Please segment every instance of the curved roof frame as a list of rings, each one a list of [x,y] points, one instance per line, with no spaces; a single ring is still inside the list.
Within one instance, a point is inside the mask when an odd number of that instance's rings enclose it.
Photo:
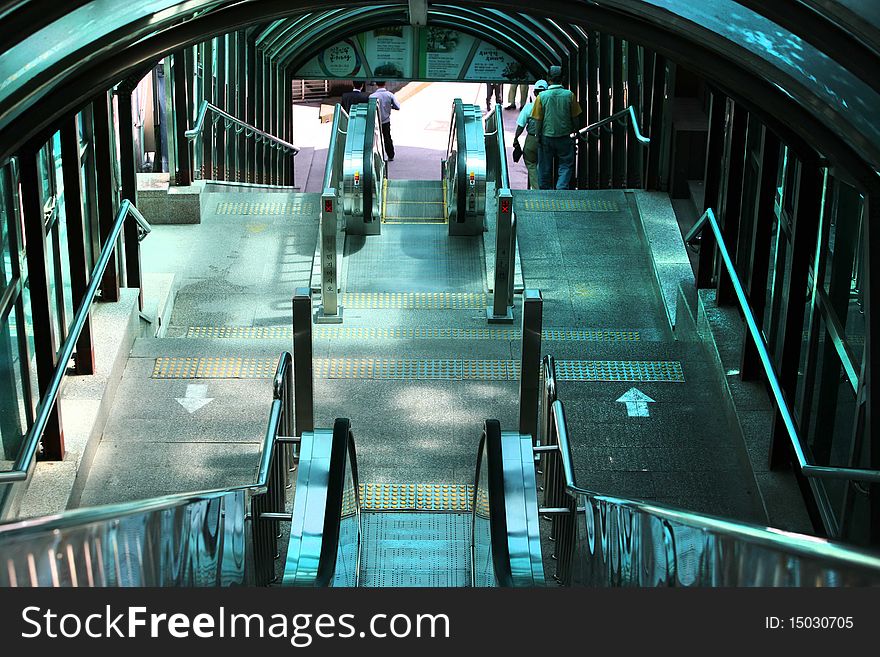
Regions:
[[[296,69],[329,45],[367,30],[391,24],[409,25],[406,9],[399,5],[378,5],[368,8],[340,13],[336,10],[308,14],[303,17],[289,19],[282,28],[276,25],[258,39],[258,44],[264,43],[264,52],[284,66]],[[552,48],[542,44],[528,51],[522,49],[522,39],[528,39],[532,34],[520,24],[497,12],[489,13],[467,8],[458,8],[453,12],[450,7],[431,5],[429,9],[429,24],[456,29],[487,41],[516,58],[527,68],[537,74],[559,59]]]
[[[829,99],[806,74],[761,57],[759,52],[724,33],[715,32],[667,8],[676,0],[546,0],[537,8],[527,0],[459,0],[464,7],[476,5],[521,13],[553,17],[559,21],[585,25],[645,45],[674,61],[683,61],[700,75],[723,85],[722,90],[758,109],[762,119],[785,139],[806,135],[819,151],[831,157],[837,165],[851,172],[860,185],[876,189],[880,164],[880,141],[869,128],[869,139],[862,135],[862,125]],[[167,8],[153,15],[150,8],[162,0],[126,5],[126,20],[100,24],[104,32],[67,36],[59,31],[64,25],[52,23],[50,32],[24,33],[20,45],[30,51],[55,33],[62,40],[47,57],[28,64],[28,74],[10,86],[0,79],[0,157],[9,155],[28,140],[47,133],[60,116],[81,106],[96,89],[108,88],[149,60],[220,33],[252,26],[255,16],[264,23],[300,12],[344,6],[356,7],[370,4],[364,0],[320,2],[316,0],[241,0],[232,4],[221,0],[166,0]],[[822,83],[835,84],[838,72],[861,93],[867,85],[828,57],[832,65],[820,77]],[[63,7],[93,8],[89,5],[110,5],[108,11],[122,11],[118,2],[72,0]],[[744,7],[733,0],[711,0],[711,9],[720,4]],[[804,50],[813,49],[806,38],[793,40]],[[28,25],[24,18],[14,24]]]

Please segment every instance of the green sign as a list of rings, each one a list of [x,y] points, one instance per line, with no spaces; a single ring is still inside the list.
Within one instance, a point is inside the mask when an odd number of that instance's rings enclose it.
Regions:
[[[411,26],[392,26],[361,33],[322,50],[296,72],[295,77],[301,79],[363,79],[457,81],[489,81],[530,82],[536,77],[514,58],[494,45],[466,33],[441,27],[415,28]]]

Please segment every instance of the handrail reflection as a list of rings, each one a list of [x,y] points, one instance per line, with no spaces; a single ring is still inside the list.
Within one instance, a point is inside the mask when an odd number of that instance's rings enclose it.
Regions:
[[[831,561],[847,566],[874,571],[880,574],[880,556],[872,552],[835,543],[827,539],[799,534],[748,523],[728,520],[705,514],[685,510],[662,504],[604,495],[579,485],[575,474],[563,402],[557,398],[558,387],[553,356],[545,356],[542,363],[542,372],[544,377],[543,402],[548,409],[549,429],[551,435],[543,437],[542,444],[556,447],[549,453],[560,458],[565,492],[576,501],[581,494],[596,502],[605,503],[656,518],[752,544],[758,544],[788,554],[826,562]],[[572,542],[568,547],[573,548],[573,537],[567,537]]]

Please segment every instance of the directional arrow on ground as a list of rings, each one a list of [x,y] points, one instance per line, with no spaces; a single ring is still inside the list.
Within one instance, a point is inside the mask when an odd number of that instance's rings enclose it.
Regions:
[[[648,403],[655,403],[655,400],[646,395],[638,389],[634,387],[629,389],[626,393],[615,401],[626,404],[627,412],[630,417],[649,417],[649,410]]]
[[[176,398],[176,401],[191,414],[213,401],[213,398],[207,398],[207,385],[199,384],[187,384],[185,395],[183,398]]]

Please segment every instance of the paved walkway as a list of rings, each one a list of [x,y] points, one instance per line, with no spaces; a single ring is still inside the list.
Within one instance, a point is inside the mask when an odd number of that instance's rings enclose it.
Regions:
[[[713,393],[712,371],[696,347],[674,342],[632,200],[622,192],[518,192],[515,198],[525,285],[543,290],[546,336],[544,349],[586,380],[561,382],[561,395],[567,407],[580,483],[599,492],[648,498],[742,519],[757,520],[754,485]],[[82,499],[83,506],[252,481],[271,399],[270,378],[279,352],[291,349],[290,300],[296,287],[308,285],[317,236],[318,197],[311,193],[211,193],[201,226],[158,226],[143,246],[146,271],[174,273],[181,285],[165,338],[137,341]],[[316,425],[331,426],[335,417],[350,417],[355,434],[363,483],[471,483],[483,420],[496,417],[508,429],[516,426],[518,408],[519,300],[514,327],[489,327],[485,321],[486,281],[482,236],[449,238],[445,224],[383,224],[381,237],[348,237],[341,279],[344,325],[314,327]],[[434,83],[406,101],[392,124],[399,155],[389,169],[393,179],[439,180],[453,98],[484,104],[483,86]],[[313,124],[302,121],[298,138],[326,148],[328,125],[317,123],[317,109],[308,107]],[[647,416],[630,413],[620,398],[634,388],[651,398]],[[525,169],[515,164],[513,188],[524,187]],[[515,112],[504,112],[508,129],[512,129]],[[324,168],[316,152],[312,171]]]

